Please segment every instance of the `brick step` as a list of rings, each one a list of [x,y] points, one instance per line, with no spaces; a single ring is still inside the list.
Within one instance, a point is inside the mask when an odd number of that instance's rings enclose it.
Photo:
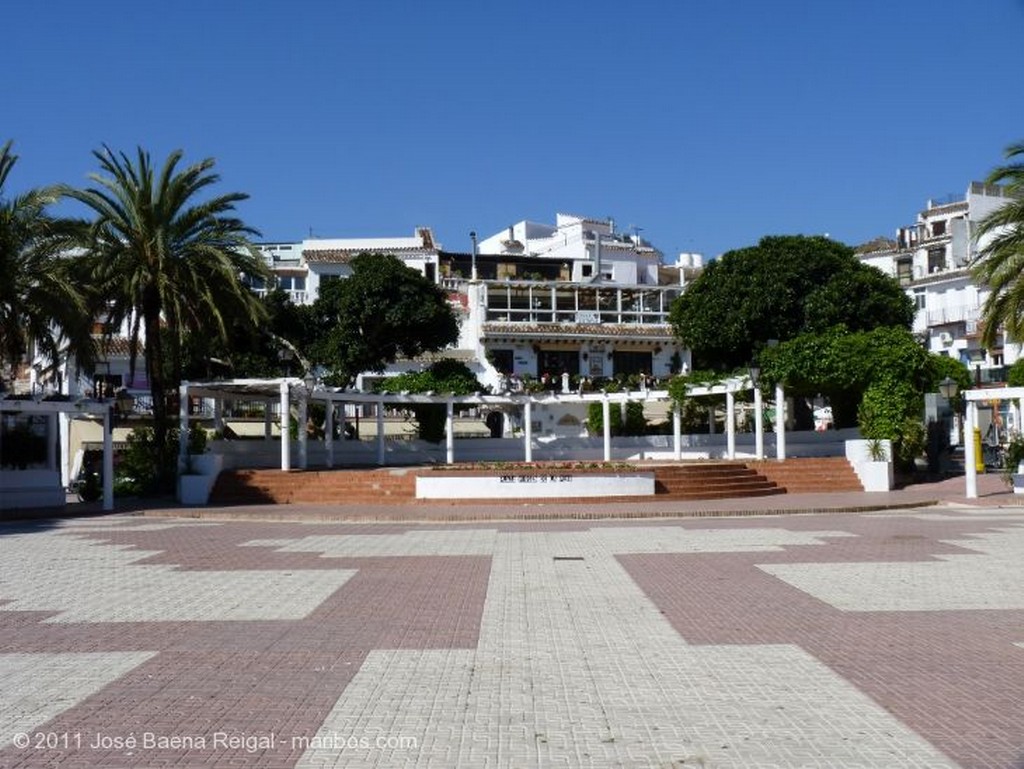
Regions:
[[[863,491],[863,487],[853,468],[845,457],[830,457],[826,458],[802,458],[788,459],[783,462],[754,462],[749,464],[767,478],[789,493],[812,493],[850,491]]]

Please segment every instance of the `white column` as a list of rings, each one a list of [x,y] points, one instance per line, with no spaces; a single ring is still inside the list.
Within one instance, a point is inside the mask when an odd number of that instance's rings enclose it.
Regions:
[[[674,459],[677,461],[681,460],[681,410],[679,404],[674,404],[672,412],[673,418],[673,435]]]
[[[281,470],[286,472],[291,470],[290,435],[290,399],[289,386],[287,381],[283,381],[280,386],[280,427],[281,449]]]
[[[736,441],[735,430],[735,394],[732,392],[726,392],[726,422],[725,426],[726,432],[726,455],[729,460],[735,459],[735,445]]]
[[[325,432],[325,448],[326,466],[333,469],[334,463],[334,420],[335,402],[329,399],[326,403]]]
[[[189,429],[188,406],[188,382],[182,382],[179,387],[179,459],[178,468],[180,474],[187,466]]]
[[[385,463],[384,420],[384,405],[383,398],[379,398],[377,402],[376,426],[377,430],[377,439],[376,443],[377,451],[377,464],[382,467]]]
[[[303,393],[298,402],[297,431],[299,458],[299,468],[306,471],[308,464],[308,433],[307,429],[308,417],[308,393]]]
[[[776,414],[775,422],[776,442],[776,458],[779,460],[785,460],[786,456],[785,422],[785,396],[784,389],[781,383],[775,385],[775,392]]]
[[[71,473],[73,457],[69,456],[70,452],[70,442],[71,420],[69,415],[62,412],[59,416],[60,465],[62,486],[67,488],[71,481]]]
[[[977,409],[975,401],[966,401],[966,420],[964,432],[965,479],[966,485],[965,494],[966,498],[977,498],[978,494],[977,486],[976,447],[974,436],[975,427],[977,423]]]
[[[533,462],[532,451],[532,400],[528,395],[524,407],[524,460],[527,462]]]
[[[605,463],[611,461],[611,437],[610,414],[610,405],[607,393],[604,393],[602,400],[603,430],[603,454]]]
[[[104,409],[103,426],[103,511],[113,511],[113,452],[111,406],[109,405]]]
[[[446,402],[446,464],[454,464],[454,407],[452,399]]]
[[[272,418],[271,401],[266,401],[264,404],[264,440],[269,442],[272,438]]]
[[[755,386],[754,389],[755,433],[755,458],[759,460],[764,460],[764,431],[763,408],[763,397],[760,388]]]

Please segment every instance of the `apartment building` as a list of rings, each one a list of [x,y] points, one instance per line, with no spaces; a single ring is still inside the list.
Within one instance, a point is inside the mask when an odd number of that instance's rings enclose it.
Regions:
[[[979,223],[989,214],[1007,202],[1006,192],[999,186],[972,182],[964,195],[928,201],[925,209],[918,213],[915,224],[898,228],[895,240],[880,239],[860,247],[859,254],[861,260],[896,278],[914,300],[917,310],[913,331],[923,337],[930,351],[956,358],[978,372],[982,382],[1003,381],[1005,367],[1021,356],[1021,346],[998,334],[996,344],[988,349],[981,347],[981,311],[988,294],[987,289],[973,282],[970,267],[986,244],[976,239]]]

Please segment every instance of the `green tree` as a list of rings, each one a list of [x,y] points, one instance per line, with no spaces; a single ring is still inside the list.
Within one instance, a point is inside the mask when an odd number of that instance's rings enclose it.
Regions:
[[[826,396],[832,407],[836,427],[851,427],[857,424],[858,408],[865,391],[873,383],[885,380],[904,382],[917,394],[931,387],[935,375],[929,362],[931,357],[906,329],[885,327],[850,334],[842,327],[836,327],[824,333],[801,335],[789,341],[763,351],[760,357],[762,380],[765,384],[784,382],[788,394],[800,397]]]
[[[996,168],[988,177],[988,183],[1002,185],[1009,197],[1007,203],[993,211],[981,221],[977,234],[978,243],[984,243],[973,271],[976,280],[991,289],[982,311],[983,324],[982,345],[993,347],[1002,327],[1015,340],[1024,340],[1024,161],[1024,142],[1018,142],[1008,147],[1005,152],[1007,163]]]
[[[327,369],[326,380],[343,386],[352,383],[358,374],[368,371],[379,372],[400,356],[414,357],[425,352],[440,351],[458,340],[458,321],[443,290],[392,255],[363,253],[351,259],[352,275],[346,279],[333,281],[321,286],[319,297],[313,305],[312,322],[319,338],[309,349],[311,360]]]
[[[11,152],[12,143],[8,141],[0,149],[0,368],[15,365],[32,352],[33,342],[39,352],[54,365],[67,352],[74,354],[80,363],[88,365],[92,357],[91,322],[85,300],[72,273],[74,262],[67,256],[76,231],[74,222],[53,217],[47,210],[60,197],[57,188],[34,189],[8,198],[4,188],[9,174],[19,157]]]
[[[775,236],[763,238],[756,246],[729,252],[710,264],[673,305],[670,319],[677,337],[692,350],[695,366],[725,371],[746,365],[769,340],[787,341],[807,331],[821,332],[840,324],[852,332],[885,326],[910,327],[914,313],[913,304],[895,280],[860,262],[850,247],[824,237]]]
[[[141,345],[153,401],[155,444],[164,445],[168,428],[168,394],[180,381],[182,339],[190,331],[225,340],[229,323],[236,318],[255,325],[263,319],[260,305],[241,281],[242,274],[265,276],[266,269],[248,237],[258,234],[234,215],[235,205],[249,197],[241,192],[199,198],[220,180],[212,170],[215,161],[209,158],[179,169],[183,153],[174,150],[157,173],[148,154],[140,146],[134,159],[106,148],[93,153],[101,169],[90,177],[95,186],[83,189],[61,188],[65,195],[86,205],[95,216],[82,241],[96,286],[106,300],[109,320],[115,329],[128,321],[132,375]]]

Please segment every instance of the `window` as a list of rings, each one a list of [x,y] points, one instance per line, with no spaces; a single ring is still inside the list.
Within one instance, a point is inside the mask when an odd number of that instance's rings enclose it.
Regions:
[[[930,274],[944,270],[946,266],[946,256],[944,247],[937,247],[928,250],[928,273]]]
[[[651,352],[643,351],[616,351],[613,353],[614,375],[624,374],[626,375],[635,374],[651,374],[653,370],[653,357]]]
[[[926,309],[926,294],[924,290],[915,290],[914,297],[915,306],[916,310],[921,311]]]
[[[939,220],[932,223],[932,232],[933,236],[940,236],[946,234],[946,227],[947,223],[946,220]]]
[[[588,278],[593,276],[593,264],[582,264],[581,267],[581,277]]]
[[[538,376],[542,377],[545,373],[552,377],[559,376],[564,372],[574,375],[578,375],[580,369],[579,350],[545,350],[541,349],[538,355]]]
[[[908,258],[899,260],[896,263],[896,278],[901,285],[905,285],[911,282],[913,277],[912,260]]]

